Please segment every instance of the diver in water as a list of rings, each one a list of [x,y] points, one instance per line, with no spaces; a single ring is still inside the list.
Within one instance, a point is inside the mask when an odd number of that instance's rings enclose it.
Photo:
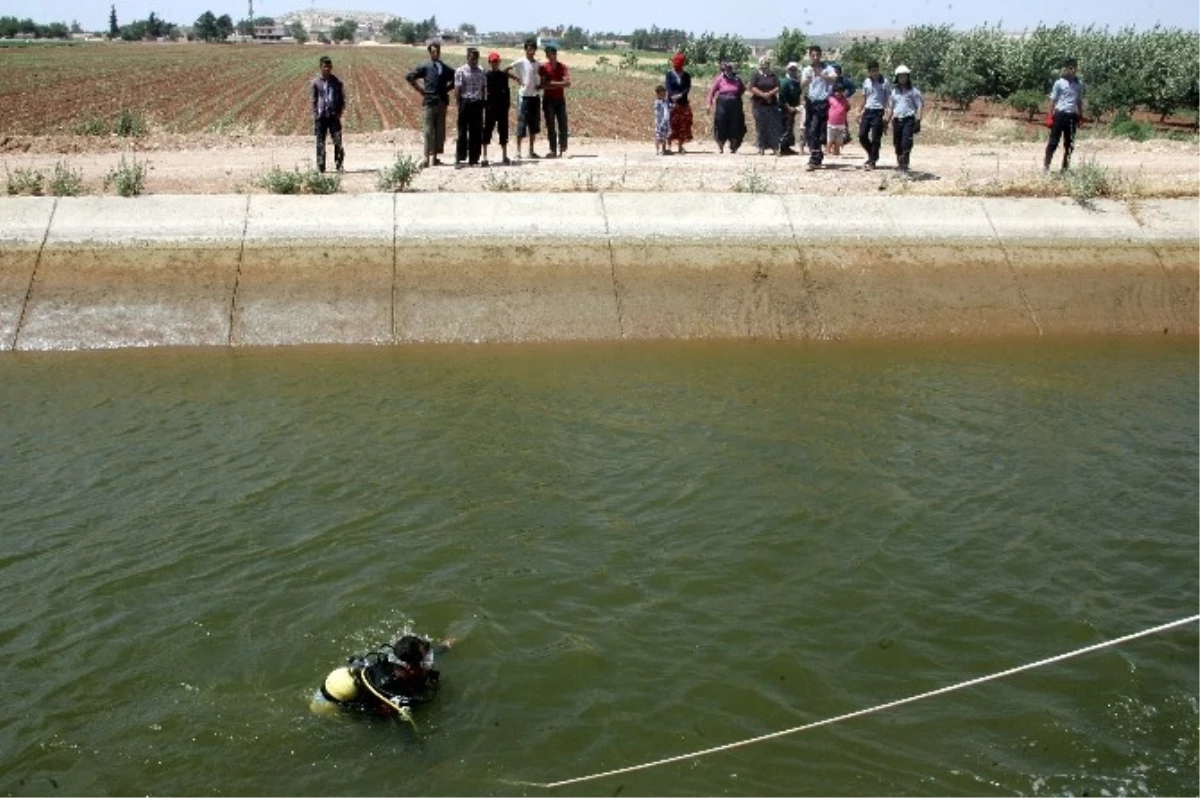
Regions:
[[[321,711],[329,707],[340,707],[384,715],[397,715],[411,723],[411,707],[433,701],[439,689],[440,672],[433,667],[435,654],[449,651],[457,640],[449,638],[436,643],[424,637],[406,634],[394,642],[367,654],[350,658],[345,666],[333,670],[325,679],[313,704],[314,711]]]

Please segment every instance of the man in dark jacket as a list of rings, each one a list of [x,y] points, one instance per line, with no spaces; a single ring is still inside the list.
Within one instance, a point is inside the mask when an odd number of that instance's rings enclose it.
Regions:
[[[426,166],[442,165],[437,156],[443,154],[446,134],[446,119],[450,92],[454,87],[454,71],[441,60],[441,45],[434,41],[427,46],[431,60],[415,68],[407,74],[407,82],[423,97],[425,154]],[[416,84],[419,79],[422,85]]]
[[[326,147],[325,140],[327,135],[333,140],[335,167],[339,173],[344,170],[344,155],[341,118],[345,109],[345,96],[342,82],[332,72],[332,62],[328,56],[322,56],[319,61],[320,75],[312,80],[310,91],[316,141],[316,158],[318,171],[324,173],[326,169]]]

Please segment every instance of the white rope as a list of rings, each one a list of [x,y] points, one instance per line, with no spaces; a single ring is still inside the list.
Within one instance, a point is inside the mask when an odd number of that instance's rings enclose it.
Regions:
[[[827,725],[965,688],[1049,664],[1057,662],[1161,632],[1200,620],[1200,614],[1182,619],[1021,666],[853,712],[792,728],[740,741],[651,762],[549,783],[510,781],[506,783],[545,788],[554,788],[631,772],[709,755]]]

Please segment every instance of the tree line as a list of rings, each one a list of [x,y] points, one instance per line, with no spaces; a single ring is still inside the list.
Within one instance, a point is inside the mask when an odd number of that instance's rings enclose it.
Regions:
[[[1085,114],[1097,120],[1110,113],[1129,113],[1140,107],[1160,114],[1160,120],[1177,111],[1195,112],[1200,103],[1200,33],[1157,26],[1147,30],[1042,25],[1014,36],[997,26],[981,26],[959,32],[944,24],[909,27],[901,40],[855,40],[841,52],[842,67],[854,75],[863,75],[868,60],[877,59],[885,69],[903,63],[910,67],[916,84],[965,108],[976,98],[1003,101],[1033,114],[1045,107],[1045,98],[1067,56],[1078,58],[1078,72],[1086,87]]]

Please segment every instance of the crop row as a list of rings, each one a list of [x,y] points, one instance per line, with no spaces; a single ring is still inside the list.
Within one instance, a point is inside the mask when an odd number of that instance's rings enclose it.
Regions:
[[[398,47],[320,49],[306,46],[237,46],[194,44],[99,44],[90,46],[50,48],[30,47],[6,54],[6,80],[0,84],[0,106],[9,109],[1,129],[8,134],[44,135],[76,132],[90,120],[111,120],[123,112],[141,113],[154,127],[179,134],[236,130],[285,135],[307,133],[311,128],[308,87],[320,55],[331,52],[336,72],[346,84],[348,105],[345,122],[348,133],[421,128],[421,98],[405,83],[405,75],[425,55],[422,49]],[[646,139],[651,137],[653,79],[642,76],[575,70],[569,103],[572,134],[593,137]],[[698,118],[698,134],[705,123]]]

